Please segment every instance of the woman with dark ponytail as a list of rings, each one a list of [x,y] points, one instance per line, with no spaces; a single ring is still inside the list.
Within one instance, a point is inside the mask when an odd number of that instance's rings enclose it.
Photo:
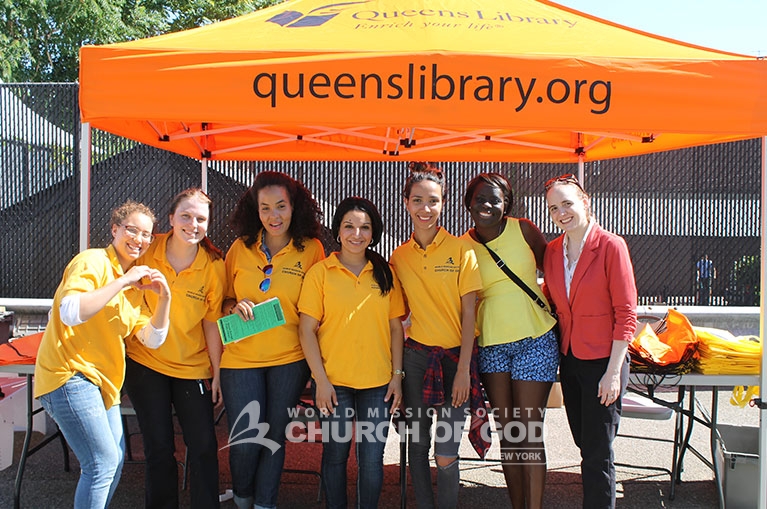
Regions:
[[[300,342],[312,373],[316,405],[321,414],[323,430],[322,480],[328,508],[347,507],[346,481],[347,463],[353,436],[356,440],[358,468],[357,491],[357,507],[376,508],[383,484],[383,455],[388,432],[390,412],[399,407],[402,393],[403,318],[405,309],[401,288],[389,265],[381,255],[371,249],[381,241],[383,225],[379,212],[369,200],[351,196],[338,205],[332,221],[332,233],[342,248],[307,271],[298,306],[300,314],[299,331]],[[352,420],[356,420],[356,433],[352,434]]]

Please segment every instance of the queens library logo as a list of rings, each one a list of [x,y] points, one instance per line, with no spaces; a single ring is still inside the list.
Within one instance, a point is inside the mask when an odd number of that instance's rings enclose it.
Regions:
[[[343,11],[354,5],[367,3],[368,0],[363,1],[347,2],[328,4],[314,9],[305,14],[298,11],[289,10],[279,13],[266,21],[271,22],[281,26],[290,28],[313,27],[322,25]]]

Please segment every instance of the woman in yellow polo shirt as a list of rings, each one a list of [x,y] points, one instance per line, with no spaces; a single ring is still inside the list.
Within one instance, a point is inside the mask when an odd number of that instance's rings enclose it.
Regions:
[[[418,509],[456,507],[460,477],[458,457],[462,429],[468,412],[471,383],[470,369],[474,347],[476,297],[482,283],[473,247],[464,239],[458,239],[438,225],[445,197],[445,180],[441,170],[425,163],[411,163],[411,171],[405,183],[404,193],[405,205],[413,223],[414,230],[410,239],[395,250],[391,257],[391,263],[402,285],[410,313],[410,320],[404,352],[404,369],[407,375],[403,382],[405,414],[410,432],[408,436],[408,461]],[[435,437],[434,454],[437,469],[437,505],[433,493],[429,457],[433,414],[441,429],[456,430],[449,435]],[[475,366],[474,385],[480,390]],[[424,390],[425,386],[432,388],[441,385],[441,390]]]
[[[383,223],[375,206],[365,198],[352,197],[344,200],[337,206],[332,223],[332,232],[342,247],[307,273],[299,302],[301,344],[314,379],[315,402],[323,421],[322,482],[329,508],[347,508],[347,465],[352,437],[352,419],[356,421],[355,433],[358,467],[357,492],[357,508],[376,508],[383,484],[383,454],[388,433],[390,412],[399,406],[401,398],[403,331],[401,320],[405,312],[401,288],[388,263],[371,248],[379,243],[383,233]]]
[[[57,424],[79,461],[81,470],[73,506],[77,508],[104,508],[108,506],[119,481],[123,462],[124,438],[119,402],[125,374],[125,339],[137,331],[143,343],[155,348],[162,344],[167,333],[171,294],[162,272],[144,265],[135,265],[136,261],[153,240],[154,215],[146,205],[128,201],[113,211],[110,219],[113,242],[106,249],[88,249],[75,256],[67,266],[54,296],[50,319],[43,336],[36,361],[34,395]],[[143,290],[150,290],[158,295],[156,308],[152,317],[142,314]]]
[[[193,188],[181,192],[172,201],[169,213],[171,232],[159,235],[139,261],[162,272],[169,284],[172,294],[169,331],[165,343],[156,349],[150,349],[135,336],[126,341],[127,359],[125,387],[135,410],[142,434],[145,458],[145,507],[178,508],[178,481],[177,464],[174,454],[174,431],[173,414],[175,410],[187,446],[191,489],[191,508],[218,508],[219,496],[217,443],[214,426],[213,406],[220,398],[219,369],[222,347],[216,321],[220,317],[226,279],[223,256],[206,235],[212,211],[211,199],[199,189]],[[149,313],[156,309],[159,299],[153,294],[145,294]]]
[[[221,364],[221,386],[228,417],[230,435],[238,440],[228,448],[235,505],[241,509],[276,507],[279,485],[285,457],[285,432],[290,419],[289,410],[295,407],[309,377],[309,372],[299,341],[297,304],[305,273],[316,263],[324,258],[324,249],[319,239],[322,213],[317,203],[303,184],[282,173],[268,171],[259,173],[253,184],[241,198],[230,221],[238,237],[226,255],[227,289],[223,309],[226,314],[237,313],[245,320],[253,319],[252,306],[275,296],[281,302],[286,324],[227,345],[223,353]],[[268,424],[268,431],[261,435],[262,423]],[[267,446],[275,443],[279,446],[274,452]]]

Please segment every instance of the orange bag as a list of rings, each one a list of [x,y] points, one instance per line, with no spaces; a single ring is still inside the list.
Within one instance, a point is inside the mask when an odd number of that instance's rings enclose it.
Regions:
[[[657,332],[647,323],[630,344],[629,349],[632,359],[632,371],[666,373],[688,373],[692,368],[692,361],[698,357],[698,340],[692,325],[683,314],[673,309],[669,309],[667,314]]]

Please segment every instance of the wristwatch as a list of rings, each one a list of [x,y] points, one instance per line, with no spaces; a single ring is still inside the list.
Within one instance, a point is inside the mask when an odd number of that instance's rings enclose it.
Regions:
[[[405,376],[405,371],[398,369],[393,371],[393,375],[400,375],[404,380]]]

